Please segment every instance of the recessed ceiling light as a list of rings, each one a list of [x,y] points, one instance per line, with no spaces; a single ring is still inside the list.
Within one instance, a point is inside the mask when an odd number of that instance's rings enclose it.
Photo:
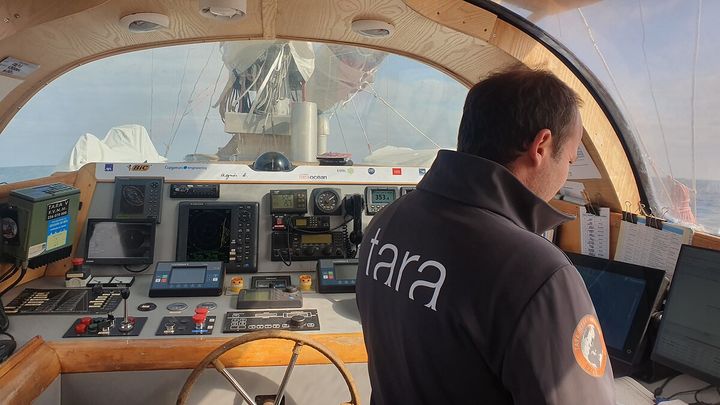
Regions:
[[[167,15],[156,13],[137,13],[133,14],[127,15],[120,19],[120,24],[133,33],[139,33],[155,31],[160,29],[169,27],[169,18]]]
[[[394,33],[394,26],[391,24],[380,20],[362,19],[353,21],[351,25],[352,30],[358,34],[366,37],[375,38],[381,38],[388,37]]]
[[[223,20],[236,20],[246,16],[247,0],[199,0],[200,13],[205,17]]]

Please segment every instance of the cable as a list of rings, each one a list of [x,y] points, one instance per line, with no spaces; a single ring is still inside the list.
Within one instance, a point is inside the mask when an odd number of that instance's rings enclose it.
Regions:
[[[279,253],[278,254],[280,258],[284,265],[288,267],[292,265],[292,250],[290,246],[290,231],[289,226],[286,230],[286,235],[287,241],[286,239],[288,255],[288,258],[287,262],[283,256],[283,249],[279,249]]]
[[[664,389],[668,384],[671,381],[679,376],[681,374],[679,374],[667,378],[662,384],[653,391],[653,393],[656,398],[662,396],[662,393]]]
[[[138,269],[132,269],[127,266],[129,265],[123,265],[123,268],[127,271],[133,273],[140,273],[146,270],[150,267],[150,264],[148,264],[143,267],[144,268]]]
[[[712,384],[711,386],[705,388],[697,391],[694,394],[694,396],[695,404],[700,405],[716,405],[719,403],[711,403],[705,402],[699,399],[699,396],[700,392],[701,392],[708,388],[713,388]],[[713,387],[717,389],[719,387]]]
[[[0,293],[0,297],[1,297],[7,292],[19,284],[19,282],[23,279],[26,274],[27,270],[27,265],[28,264],[24,263],[21,268],[21,271],[19,277],[11,284],[7,287],[1,292]]]
[[[4,282],[10,279],[15,273],[18,269],[18,265],[16,264],[15,264],[5,273],[1,276],[0,277],[0,283]]]
[[[666,398],[666,400],[670,400],[684,394],[692,394],[703,391],[709,388],[713,387],[712,383],[699,389],[690,390],[682,391],[676,393]]]

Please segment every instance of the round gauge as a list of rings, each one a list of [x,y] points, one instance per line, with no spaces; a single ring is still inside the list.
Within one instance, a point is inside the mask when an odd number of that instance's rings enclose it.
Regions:
[[[315,198],[315,206],[321,213],[326,214],[334,214],[338,209],[340,205],[341,200],[339,194],[334,190],[330,189],[326,189],[318,193]]]

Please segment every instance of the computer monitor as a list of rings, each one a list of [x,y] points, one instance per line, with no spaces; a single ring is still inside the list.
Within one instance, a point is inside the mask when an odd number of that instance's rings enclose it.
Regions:
[[[138,264],[152,264],[154,260],[154,252],[156,219],[88,219],[86,235],[86,263],[91,264],[123,265]]]
[[[669,294],[664,309],[652,355],[652,360],[681,372],[689,374],[715,385],[720,384],[720,251],[683,245],[678,258]]]
[[[641,362],[645,343],[645,334],[652,314],[658,305],[666,285],[665,272],[661,270],[579,254],[567,253],[583,279],[596,311],[603,333],[606,345],[614,366],[619,362],[632,366]]]

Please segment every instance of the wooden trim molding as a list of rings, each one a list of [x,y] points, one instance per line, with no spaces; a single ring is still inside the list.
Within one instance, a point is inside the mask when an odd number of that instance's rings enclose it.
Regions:
[[[49,345],[57,355],[64,373],[184,369],[192,369],[208,354],[231,338],[199,338],[195,339],[150,339],[136,340],[74,339],[50,342]],[[228,353],[221,358],[226,367],[276,366],[288,365],[293,345],[290,341],[273,339],[248,343]],[[368,362],[362,332],[336,334],[312,334],[311,337],[327,347],[346,363],[361,363]],[[328,359],[315,350],[304,350],[298,360],[298,364],[329,364]]]
[[[30,404],[60,375],[61,371],[60,361],[55,353],[42,338],[38,336],[32,339],[27,343],[16,353],[0,366],[0,402],[10,404]]]

